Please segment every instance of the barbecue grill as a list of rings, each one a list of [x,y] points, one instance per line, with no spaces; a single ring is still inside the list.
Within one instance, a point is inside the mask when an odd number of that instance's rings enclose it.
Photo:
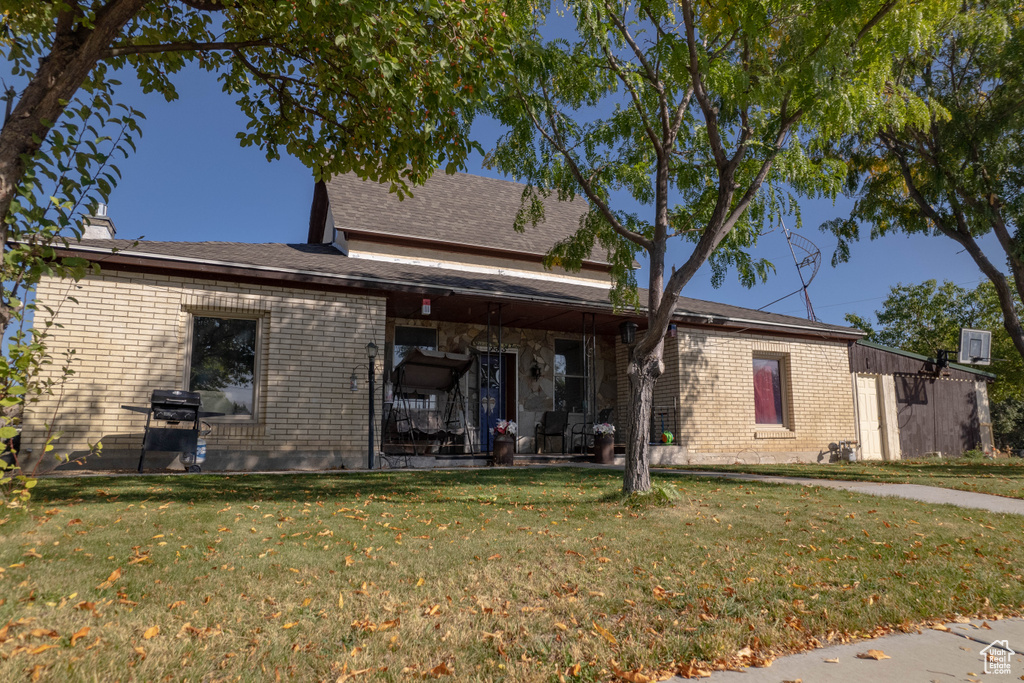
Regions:
[[[147,415],[147,420],[138,468],[139,473],[143,471],[144,460],[147,451],[180,452],[182,464],[186,466],[189,472],[199,472],[200,468],[195,459],[200,430],[200,411],[201,397],[199,393],[180,390],[153,390],[150,407],[122,406],[122,408]],[[153,420],[164,422],[166,426],[153,426]]]

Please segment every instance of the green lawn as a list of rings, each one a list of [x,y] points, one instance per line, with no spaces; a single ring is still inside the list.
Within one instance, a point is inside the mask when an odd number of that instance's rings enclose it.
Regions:
[[[894,483],[917,484],[1024,499],[1024,460],[1014,458],[1009,460],[986,460],[961,458],[955,459],[906,461],[817,464],[739,465],[679,466],[679,469],[737,472],[787,476]]]
[[[0,513],[0,680],[234,680],[338,680],[416,680],[433,675],[483,681],[610,680],[615,667],[668,674],[692,663],[721,667],[743,648],[767,658],[821,641],[871,633],[956,614],[1009,615],[1024,607],[1024,555],[1019,518],[823,490],[677,477],[662,478],[683,496],[674,507],[628,509],[613,501],[620,473],[566,468],[336,475],[158,477],[43,480],[29,510]]]

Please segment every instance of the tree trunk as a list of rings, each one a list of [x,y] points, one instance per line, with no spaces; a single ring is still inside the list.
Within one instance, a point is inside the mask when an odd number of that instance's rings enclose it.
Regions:
[[[662,347],[659,343],[647,356],[633,358],[629,363],[627,371],[629,383],[629,409],[627,427],[627,447],[623,485],[624,494],[650,491],[651,487],[649,467],[649,438],[650,422],[653,405],[653,391],[657,380],[664,370],[662,359]]]
[[[0,130],[0,246],[6,246],[8,234],[7,220],[10,207],[27,167],[27,162],[38,152],[47,136],[100,58],[103,52],[144,4],[144,0],[111,0],[96,11],[94,26],[82,25],[80,16],[73,15],[70,9],[64,12],[58,20],[54,43],[49,54],[40,59],[38,68],[23,91],[10,117]],[[0,329],[5,332],[13,312],[5,305],[0,308]]]

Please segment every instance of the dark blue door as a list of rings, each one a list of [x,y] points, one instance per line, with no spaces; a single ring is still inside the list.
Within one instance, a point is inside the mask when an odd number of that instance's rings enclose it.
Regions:
[[[505,417],[506,409],[505,393],[503,383],[505,364],[504,356],[500,354],[485,355],[481,354],[479,358],[479,390],[480,400],[479,405],[480,451],[490,451],[493,447],[493,430],[497,422]]]

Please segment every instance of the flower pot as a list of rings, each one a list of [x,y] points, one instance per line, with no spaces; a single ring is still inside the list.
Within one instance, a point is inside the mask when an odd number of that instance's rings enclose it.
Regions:
[[[514,452],[515,440],[512,435],[496,434],[494,436],[493,448],[494,462],[495,466],[510,466],[514,464]]]
[[[592,454],[593,458],[593,462],[601,464],[614,464],[614,435],[595,435]]]

